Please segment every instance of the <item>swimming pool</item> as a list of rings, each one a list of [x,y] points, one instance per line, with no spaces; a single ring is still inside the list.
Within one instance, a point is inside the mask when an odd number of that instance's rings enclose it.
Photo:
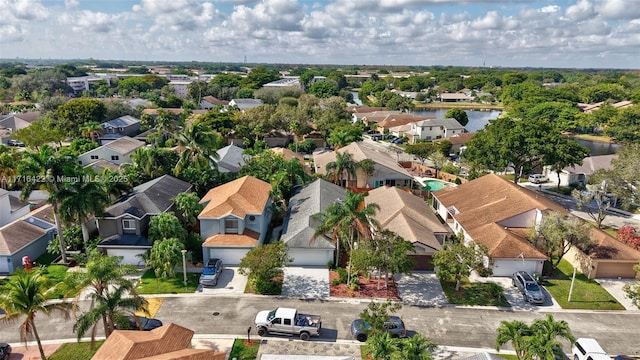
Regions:
[[[441,189],[445,187],[446,186],[444,182],[436,180],[427,180],[423,189],[424,190],[436,191]]]

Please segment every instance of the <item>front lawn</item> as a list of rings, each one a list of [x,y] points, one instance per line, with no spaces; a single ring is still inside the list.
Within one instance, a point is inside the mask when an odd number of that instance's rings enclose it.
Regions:
[[[571,302],[568,301],[568,295],[570,290],[573,271],[573,267],[569,262],[562,260],[553,275],[543,281],[543,285],[563,309],[611,310],[624,310],[625,308],[599,284],[594,280],[588,279],[584,274],[577,272],[573,289]]]
[[[187,287],[184,286],[183,273],[176,273],[176,278],[166,279],[156,279],[155,275],[152,269],[149,269],[143,274],[141,280],[137,283],[136,291],[140,294],[167,294],[190,293],[195,292],[199,284],[200,273],[187,273]]]
[[[64,343],[50,356],[46,359],[53,360],[90,360],[104,342],[104,339],[99,341],[95,341],[93,349],[90,342],[80,342]]]
[[[493,283],[469,282],[469,279],[465,279],[461,282],[459,291],[455,291],[455,282],[447,282],[441,281],[441,284],[448,301],[451,304],[475,306],[487,306],[510,307],[509,303],[503,294],[503,290],[500,285]]]
[[[68,267],[65,265],[49,265],[45,267],[42,273],[47,279],[50,289],[52,298],[60,299],[64,298],[68,290],[65,285],[65,280],[67,273]],[[71,294],[74,296],[76,294]]]
[[[253,340],[250,344],[246,339],[235,339],[233,346],[229,354],[229,359],[248,360],[256,359],[258,351],[260,345],[260,341]]]

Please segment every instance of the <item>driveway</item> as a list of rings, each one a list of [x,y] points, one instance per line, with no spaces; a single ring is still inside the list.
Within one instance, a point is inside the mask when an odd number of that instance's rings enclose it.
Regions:
[[[282,296],[303,299],[328,298],[330,294],[329,272],[327,268],[321,267],[285,267],[284,272],[284,276],[282,290]]]
[[[396,284],[398,289],[398,293],[404,304],[420,306],[442,306],[448,303],[439,281],[434,272],[414,272],[409,275],[404,274],[396,276]]]
[[[624,285],[635,281],[631,279],[595,279],[600,285],[628,310],[639,310],[639,308],[633,305],[632,300],[628,298],[626,294],[623,290]]]
[[[512,310],[530,310],[543,309],[547,310],[552,309],[561,309],[560,305],[555,300],[545,288],[541,286],[545,295],[545,301],[543,304],[539,305],[528,303],[520,292],[518,288],[513,286],[511,278],[507,277],[480,277],[474,274],[470,278],[471,281],[480,282],[492,282],[501,286],[504,290],[503,294],[511,306]]]
[[[226,295],[233,294],[243,294],[248,280],[246,276],[239,273],[238,271],[238,267],[229,267],[225,266],[215,287],[206,287],[198,286],[196,292],[198,293],[215,295],[216,294]]]

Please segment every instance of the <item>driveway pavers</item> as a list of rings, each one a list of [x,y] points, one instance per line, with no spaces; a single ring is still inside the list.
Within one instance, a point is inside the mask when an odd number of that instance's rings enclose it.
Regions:
[[[238,267],[229,267],[225,266],[215,287],[205,287],[199,286],[195,292],[205,294],[212,295],[221,294],[219,295],[239,294],[243,294],[248,280],[246,276],[239,273]]]
[[[398,294],[404,304],[419,306],[439,306],[446,305],[448,302],[439,281],[433,272],[414,272],[408,275],[403,274],[396,277],[396,283],[398,290]]]
[[[601,286],[619,302],[628,310],[639,310],[639,308],[633,305],[632,300],[629,298],[627,296],[623,289],[624,285],[635,281],[631,279],[595,279]]]
[[[285,267],[284,272],[284,276],[282,290],[282,296],[294,298],[306,299],[323,298],[328,298],[330,295],[329,270],[324,267]]]

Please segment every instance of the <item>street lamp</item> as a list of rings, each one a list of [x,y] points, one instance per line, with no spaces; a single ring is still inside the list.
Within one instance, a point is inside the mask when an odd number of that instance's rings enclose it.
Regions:
[[[574,286],[575,279],[577,267],[575,265],[573,268],[573,274],[568,297],[568,302],[571,302],[571,299]]]
[[[183,269],[183,277],[185,289],[187,286],[187,282],[186,263],[186,254],[187,250],[183,249],[184,250],[181,250],[182,255]]]

